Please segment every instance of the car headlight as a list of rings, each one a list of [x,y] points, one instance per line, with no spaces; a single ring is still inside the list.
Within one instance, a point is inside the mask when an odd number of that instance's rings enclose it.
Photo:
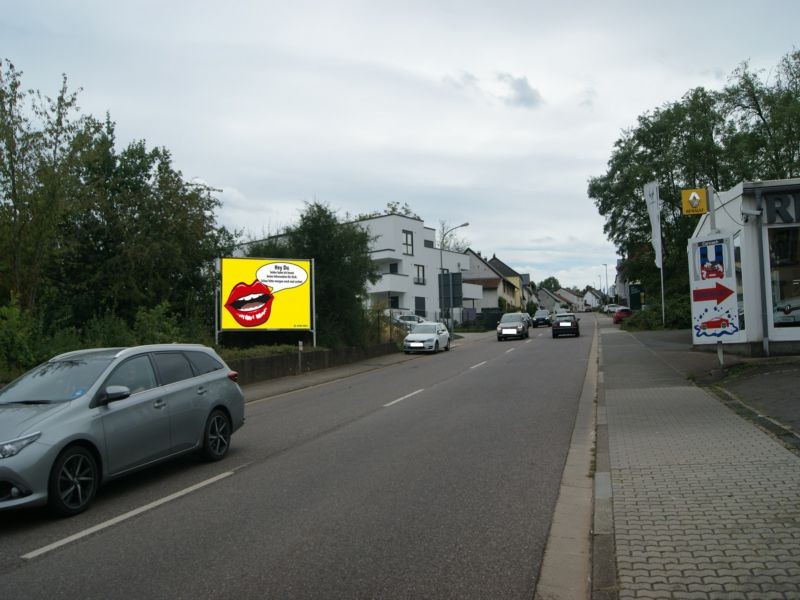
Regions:
[[[22,437],[5,442],[0,443],[0,459],[12,457],[19,453],[24,448],[35,441],[41,436],[41,431],[33,434]]]

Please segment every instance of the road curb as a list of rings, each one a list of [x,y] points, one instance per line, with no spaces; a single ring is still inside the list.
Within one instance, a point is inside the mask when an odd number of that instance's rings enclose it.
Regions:
[[[587,369],[574,428],[554,513],[534,596],[534,600],[576,600],[589,597],[591,582],[591,549],[592,511],[594,489],[593,478],[593,456],[595,445],[595,402],[597,386],[597,372],[598,328],[595,328]]]
[[[595,434],[596,438],[595,469],[595,487],[592,536],[592,583],[591,600],[617,600],[619,596],[618,592],[616,562],[616,553],[614,541],[613,494],[611,473],[604,379],[604,367],[602,347],[598,347],[597,358],[597,393]],[[599,341],[600,328],[596,330]]]

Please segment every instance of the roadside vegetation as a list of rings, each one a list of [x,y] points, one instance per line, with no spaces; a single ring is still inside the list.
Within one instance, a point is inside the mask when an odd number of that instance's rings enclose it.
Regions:
[[[66,75],[54,96],[24,88],[23,73],[9,61],[0,59],[0,384],[59,352],[88,347],[104,347],[178,341],[214,345],[215,258],[231,255],[242,235],[218,224],[216,214],[221,204],[209,186],[184,179],[166,148],[150,148],[143,139],[123,144],[116,137],[116,125],[107,114],[102,120],[80,112],[77,93],[68,88]],[[381,324],[361,308],[366,282],[373,275],[365,234],[341,224],[330,208],[316,202],[307,206],[299,224],[283,232],[287,242],[275,256],[316,258],[319,319],[319,343],[324,345],[368,343],[379,336]],[[269,340],[269,349],[247,349],[244,354],[296,351],[296,340]],[[237,356],[236,349],[218,348],[223,356]],[[248,338],[242,347],[265,342]]]

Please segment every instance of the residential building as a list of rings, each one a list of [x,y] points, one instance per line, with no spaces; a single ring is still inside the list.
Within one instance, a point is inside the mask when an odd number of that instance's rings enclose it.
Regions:
[[[526,292],[523,281],[523,276],[494,255],[488,262],[493,268],[505,278],[514,284],[515,288],[514,300],[510,303],[515,307],[524,307],[526,303]]]
[[[540,309],[546,309],[552,313],[570,309],[568,301],[548,289],[543,288],[539,288],[536,293]]]
[[[574,292],[565,288],[561,288],[556,293],[556,295],[565,301],[572,312],[583,310],[583,298]]]
[[[482,288],[464,282],[462,276],[469,268],[469,258],[464,254],[435,247],[436,231],[418,218],[399,214],[386,214],[358,221],[358,225],[367,229],[371,237],[371,255],[380,272],[380,278],[376,283],[368,285],[369,306],[406,314],[412,313],[429,320],[438,320],[442,318],[442,307],[446,315],[451,302],[454,308],[453,317],[457,322],[465,319],[463,307],[471,308],[482,299]],[[438,276],[440,272],[445,275],[441,282]]]
[[[586,292],[583,297],[583,306],[591,308],[593,310],[600,308],[604,303],[602,294],[593,288],[589,288]]]
[[[484,309],[495,310],[499,307],[499,302],[502,297],[508,305],[516,306],[522,293],[518,285],[505,277],[480,254],[468,248],[464,255],[468,258],[468,268],[463,274],[464,282],[478,286],[482,291],[480,300],[475,304],[476,310],[480,311]]]

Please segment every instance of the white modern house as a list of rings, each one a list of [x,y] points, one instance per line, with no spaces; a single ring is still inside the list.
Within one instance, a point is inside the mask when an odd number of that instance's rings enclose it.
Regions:
[[[744,354],[761,355],[796,354],[800,349],[800,179],[740,183],[730,190],[719,192],[714,199],[714,226],[709,212],[703,215],[696,228],[688,249],[690,280],[692,287],[694,344],[701,344],[719,341]],[[722,289],[726,298],[716,296],[723,280],[730,280],[734,290]],[[718,307],[729,301],[734,301],[729,314],[720,314]]]
[[[372,239],[370,253],[380,272],[380,278],[375,284],[368,284],[369,307],[389,310],[395,313],[416,314],[428,320],[439,320],[449,307],[453,306],[453,318],[457,321],[464,321],[464,308],[471,308],[480,303],[482,296],[481,286],[463,283],[461,275],[469,269],[469,259],[465,254],[441,249],[435,246],[436,231],[418,218],[399,214],[386,214],[358,221],[356,224],[368,230]]]

